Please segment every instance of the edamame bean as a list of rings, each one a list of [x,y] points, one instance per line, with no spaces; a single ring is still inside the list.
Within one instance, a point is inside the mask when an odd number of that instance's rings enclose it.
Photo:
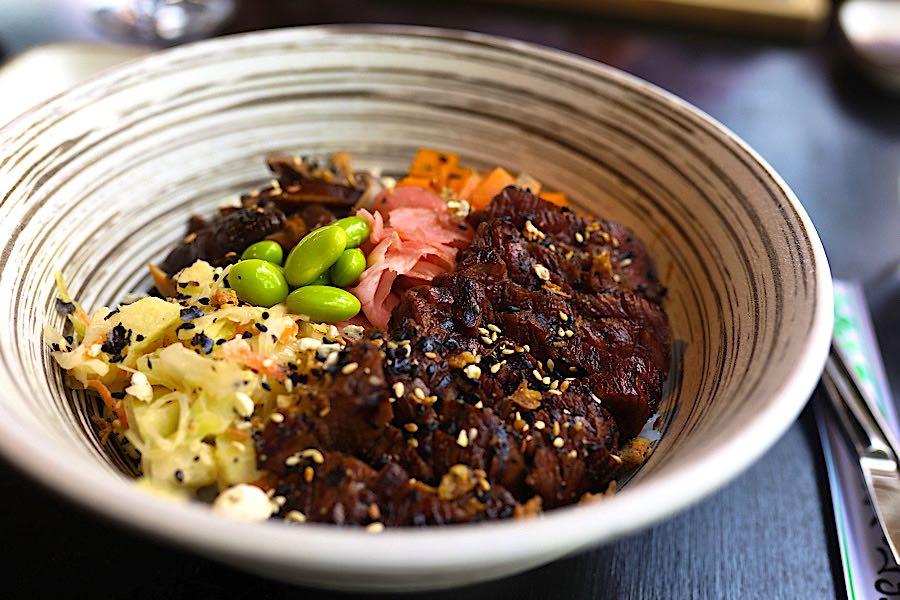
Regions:
[[[360,302],[354,295],[337,287],[317,285],[308,285],[295,290],[288,295],[286,302],[290,312],[308,316],[313,322],[330,323],[342,321],[354,316],[360,311]]]
[[[309,285],[331,285],[330,270],[324,272]]]
[[[257,306],[271,307],[284,301],[288,294],[289,290],[287,282],[279,266],[267,261],[259,259],[250,259],[240,261],[232,267],[227,277],[228,283],[241,300]]]
[[[346,247],[348,235],[344,229],[335,225],[330,225],[315,230],[305,236],[290,252],[285,262],[285,275],[288,283],[293,287],[297,287],[309,285],[330,268],[339,257]]]
[[[366,257],[360,249],[356,248],[352,248],[344,251],[335,263],[330,270],[331,283],[335,286],[340,287],[346,287],[356,282],[366,267]]]
[[[332,225],[337,225],[345,230],[348,236],[347,248],[354,248],[367,241],[370,235],[371,231],[368,221],[361,217],[355,216],[351,216],[336,221]]]
[[[283,249],[277,242],[270,240],[263,240],[247,247],[241,255],[241,260],[254,259],[259,259],[267,261],[277,265],[281,265],[283,258]]]

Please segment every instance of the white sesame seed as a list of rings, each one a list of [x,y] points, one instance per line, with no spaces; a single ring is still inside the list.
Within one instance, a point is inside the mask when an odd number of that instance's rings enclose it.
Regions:
[[[573,459],[577,457],[577,452],[574,448],[567,453],[568,458],[572,458]]]
[[[289,456],[285,461],[285,465],[289,467],[298,465],[301,461],[299,455],[295,454]]]
[[[537,369],[533,369],[532,373],[535,379],[539,380],[537,381],[542,381],[543,377]]]
[[[414,433],[418,431],[418,427],[417,424],[413,423],[407,423],[405,424],[404,425],[404,429],[409,432]]]
[[[500,333],[501,329],[497,326],[493,324],[487,324],[487,329],[496,333]]]
[[[466,375],[469,379],[475,380],[479,379],[482,373],[480,367],[474,364],[466,366],[463,370]]]
[[[296,523],[302,523],[306,522],[306,517],[301,511],[291,510],[286,513],[285,517],[285,521]]]
[[[583,243],[584,241],[584,237],[581,233],[577,232],[576,232],[574,236],[576,241],[579,243]]]
[[[253,413],[255,405],[253,400],[246,392],[235,392],[236,405],[236,409],[239,415],[244,416],[249,416]]]
[[[486,345],[491,345],[492,341],[491,338],[486,335],[480,337],[480,340]]]
[[[619,464],[620,464],[623,462],[621,457],[620,457],[617,455],[612,454],[611,457],[613,460]]]
[[[324,455],[318,450],[314,448],[309,448],[300,452],[300,456],[304,458],[311,458],[315,464],[324,464]]]
[[[567,322],[568,320],[568,316],[565,312],[561,311],[560,310],[559,315],[562,320],[562,321]]]
[[[385,527],[383,523],[379,522],[375,522],[368,525],[365,529],[367,533],[380,533],[384,531]]]
[[[423,390],[420,388],[415,388],[414,390],[414,394],[417,398],[421,400],[425,399],[425,395]]]
[[[502,365],[501,363],[496,363],[490,367],[490,371],[492,374],[496,374],[500,369]]]
[[[565,332],[565,336],[570,338],[574,336],[574,331],[572,330],[566,330]]]
[[[564,445],[564,440],[560,437],[555,437],[553,441],[553,446],[557,448],[562,448]]]
[[[282,423],[284,420],[284,415],[280,413],[276,412],[274,412],[269,416],[270,420],[276,423]]]
[[[483,327],[479,327],[478,329],[479,333],[486,336],[490,334],[489,330]]]
[[[548,370],[554,370],[555,366],[555,364],[553,360],[552,359],[548,359],[546,362]]]
[[[359,366],[357,362],[352,362],[347,364],[341,369],[341,373],[347,375],[351,374],[357,370]]]
[[[483,407],[483,402],[480,400],[473,406],[478,409],[482,409]]]
[[[405,390],[405,385],[401,382],[396,382],[392,387],[394,394],[397,398],[402,398],[404,394]]]
[[[550,273],[549,269],[545,266],[539,263],[535,263],[532,267],[534,274],[540,279],[544,281],[550,281]]]
[[[543,430],[546,426],[546,424],[541,420],[536,420],[534,424],[535,429],[539,430]]]
[[[468,435],[470,442],[475,440],[476,439],[478,435],[478,430],[474,427],[469,429],[468,434]]]
[[[456,442],[460,447],[467,448],[469,441],[468,436],[466,430],[462,430],[461,429],[457,438]]]

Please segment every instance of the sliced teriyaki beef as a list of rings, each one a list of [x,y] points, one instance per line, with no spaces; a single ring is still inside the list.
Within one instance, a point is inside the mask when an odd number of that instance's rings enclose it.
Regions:
[[[458,522],[498,518],[577,502],[587,493],[603,492],[620,471],[619,447],[638,432],[657,407],[668,366],[670,341],[669,323],[660,305],[664,292],[639,241],[625,227],[581,217],[514,188],[508,188],[471,221],[478,226],[473,243],[459,254],[457,271],[437,276],[431,285],[408,289],[394,312],[386,336],[376,331],[370,339],[347,347],[316,382],[298,388],[295,407],[286,410],[282,422],[269,423],[259,439],[260,467],[268,471],[277,494],[285,496],[285,510],[298,510],[315,520],[363,524],[411,525]]]
[[[299,388],[297,403],[282,421],[269,423],[263,435],[257,438],[260,467],[269,473],[275,493],[285,499],[283,511],[299,510],[309,520],[352,524],[425,525],[493,519],[511,515],[515,505],[513,497],[500,487],[490,487],[483,472],[458,466],[432,486],[426,482],[431,479],[431,468],[407,441],[406,430],[395,426],[391,390],[385,386],[382,351],[375,344],[368,342],[351,346],[313,384]]]

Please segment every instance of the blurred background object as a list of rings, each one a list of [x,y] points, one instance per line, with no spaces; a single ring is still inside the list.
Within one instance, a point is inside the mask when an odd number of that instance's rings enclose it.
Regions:
[[[181,43],[203,38],[215,33],[233,14],[236,0],[93,0],[89,3],[92,16],[100,30],[123,39],[136,40],[146,42]]]
[[[525,0],[530,3],[559,7],[568,7],[624,17],[633,17],[658,23],[695,25],[744,34],[753,33],[771,36],[800,37],[810,37],[822,32],[831,9],[829,0]],[[520,3],[524,0],[505,0]]]
[[[838,21],[851,49],[863,71],[876,82],[900,91],[900,3],[896,0],[848,0],[840,6]]]

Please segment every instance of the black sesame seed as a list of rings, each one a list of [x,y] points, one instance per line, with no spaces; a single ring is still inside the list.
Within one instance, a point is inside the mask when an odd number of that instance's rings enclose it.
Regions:
[[[268,312],[263,312],[261,315],[261,316],[263,320],[267,320],[270,316]]]
[[[271,391],[272,390],[271,385],[264,381],[262,382],[261,383],[261,387],[267,391]]]
[[[253,337],[253,334],[248,331],[246,331],[242,334],[242,338],[245,339],[249,339]]]
[[[203,316],[204,312],[201,308],[197,307],[191,307],[180,310],[180,317],[182,321],[187,321],[195,319]]]
[[[175,470],[174,475],[175,479],[180,483],[183,483],[184,479],[184,475],[182,470],[178,469],[179,470]]]
[[[124,399],[127,395],[123,392],[113,392],[109,395],[115,399]]]
[[[138,342],[144,341],[145,338],[146,337],[141,334],[137,334],[134,339]]]
[[[68,302],[64,302],[58,298],[56,301],[56,309],[60,314],[67,315],[73,313],[76,309],[74,303]]]
[[[214,345],[214,341],[202,332],[200,332],[194,336],[191,340],[191,345],[199,347],[206,355],[212,352]]]

